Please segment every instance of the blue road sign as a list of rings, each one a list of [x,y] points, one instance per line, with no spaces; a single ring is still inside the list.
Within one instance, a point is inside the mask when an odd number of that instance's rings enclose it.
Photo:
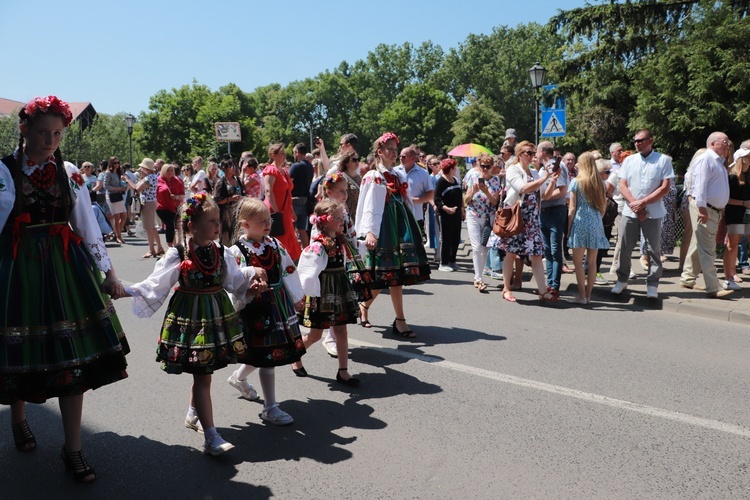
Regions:
[[[566,135],[566,112],[563,110],[557,110],[553,111],[542,111],[542,128],[541,137],[562,137]]]
[[[548,106],[544,104],[545,100],[543,98],[541,107],[542,113],[542,126],[541,137],[562,137],[566,135],[566,99],[564,95],[559,95],[552,104]],[[556,90],[558,85],[545,85],[543,88],[543,94]]]

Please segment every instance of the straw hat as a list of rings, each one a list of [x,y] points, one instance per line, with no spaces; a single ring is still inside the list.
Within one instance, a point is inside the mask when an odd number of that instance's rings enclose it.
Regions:
[[[139,167],[152,171],[152,172],[155,171],[155,161],[149,158],[144,158],[142,162],[139,165]]]

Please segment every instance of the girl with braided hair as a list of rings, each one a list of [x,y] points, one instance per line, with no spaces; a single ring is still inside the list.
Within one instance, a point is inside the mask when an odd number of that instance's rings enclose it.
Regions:
[[[360,304],[362,326],[368,328],[372,326],[368,319],[368,310],[381,289],[388,287],[396,317],[392,325],[392,334],[398,337],[413,338],[417,335],[410,330],[405,318],[403,303],[403,287],[427,280],[430,275],[430,268],[422,242],[421,232],[412,211],[412,204],[406,179],[393,169],[397,161],[399,141],[395,133],[387,132],[374,142],[373,151],[376,161],[371,169],[363,178],[358,202],[355,227],[358,239],[364,240],[367,251],[364,259],[365,269],[371,272],[373,279],[371,284],[373,298]]]
[[[69,105],[55,96],[36,97],[19,111],[20,138],[18,148],[0,161],[0,281],[3,285],[0,291],[0,404],[10,404],[14,444],[19,451],[28,452],[36,449],[36,441],[25,419],[25,402],[42,403],[51,398],[58,398],[65,437],[61,455],[67,471],[79,482],[91,482],[97,477],[81,451],[80,431],[84,392],[127,378],[125,356],[130,350],[108,294],[116,299],[124,293],[107,253],[82,176],[74,165],[63,162],[59,144],[73,117]]]
[[[239,269],[236,260],[226,247],[217,243],[221,232],[219,209],[213,199],[202,191],[187,200],[178,210],[178,228],[182,234],[182,243],[168,249],[164,257],[158,261],[153,272],[146,280],[126,288],[126,296],[133,296],[133,313],[139,317],[149,317],[159,309],[176,284],[175,292],[169,302],[161,331],[156,360],[162,364],[162,370],[172,374],[189,373],[193,375],[190,403],[184,424],[187,428],[204,434],[204,453],[216,456],[234,448],[219,435],[214,425],[210,389],[213,372],[241,359],[247,354],[239,319],[227,291],[243,296],[252,292],[261,285],[253,268]]]

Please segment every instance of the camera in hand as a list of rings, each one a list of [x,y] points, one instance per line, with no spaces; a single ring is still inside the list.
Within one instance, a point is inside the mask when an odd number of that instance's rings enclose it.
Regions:
[[[484,184],[486,183],[485,179],[480,177],[479,179],[478,177],[478,183],[480,184]]]

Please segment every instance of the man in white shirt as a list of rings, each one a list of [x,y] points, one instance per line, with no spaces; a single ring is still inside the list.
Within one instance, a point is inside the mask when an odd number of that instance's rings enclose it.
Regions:
[[[693,222],[693,237],[690,244],[680,280],[681,286],[692,289],[696,287],[697,274],[703,273],[707,295],[713,298],[723,298],[731,294],[733,290],[722,290],[718,279],[714,262],[716,257],[715,248],[715,238],[721,214],[729,199],[729,188],[728,177],[724,162],[729,146],[728,136],[721,132],[714,132],[708,137],[706,152],[699,156],[691,168],[692,183],[688,194],[690,215]]]
[[[609,149],[611,158],[610,160],[611,166],[612,164],[611,172],[616,172],[621,166],[621,157],[623,152],[623,148],[620,143],[612,143]]]
[[[400,156],[402,164],[394,168],[394,171],[398,171],[407,181],[413,205],[413,213],[424,237],[424,204],[429,202],[433,199],[434,189],[428,172],[423,168],[417,165],[417,152],[411,147],[407,147],[402,150]]]
[[[616,268],[617,282],[611,292],[618,295],[626,289],[631,267],[631,256],[633,248],[639,243],[641,232],[645,238],[650,262],[647,280],[647,298],[658,298],[658,283],[663,271],[660,250],[661,222],[666,213],[662,198],[669,192],[671,180],[674,176],[673,166],[669,157],[653,150],[653,138],[650,130],[642,129],[636,133],[633,141],[637,153],[628,157],[618,171],[619,189],[625,201],[620,228],[622,236],[621,257]]]

